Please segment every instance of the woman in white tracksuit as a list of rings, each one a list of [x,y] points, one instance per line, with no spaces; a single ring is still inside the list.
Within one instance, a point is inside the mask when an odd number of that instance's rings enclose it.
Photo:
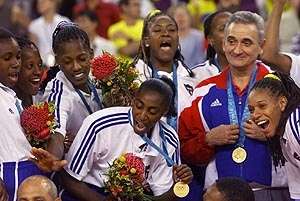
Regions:
[[[274,73],[268,75],[263,79],[257,82],[253,87],[248,98],[248,105],[252,121],[253,121],[262,128],[262,131],[269,141],[270,148],[275,166],[281,165],[285,165],[288,178],[288,184],[291,198],[300,201],[300,123],[299,125],[300,117],[300,89],[292,79],[288,75],[281,73]]]

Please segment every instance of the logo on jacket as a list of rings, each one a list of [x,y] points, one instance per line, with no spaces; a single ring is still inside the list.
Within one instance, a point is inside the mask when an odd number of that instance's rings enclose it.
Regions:
[[[10,108],[8,109],[11,114],[14,114],[13,110]]]
[[[193,93],[193,87],[192,86],[188,84],[184,84],[185,87],[189,94],[192,95]]]
[[[211,104],[210,107],[215,107],[222,106],[222,103],[218,100],[220,99],[218,99],[214,100]]]
[[[139,152],[143,152],[146,151],[147,147],[147,143],[145,143],[140,146],[139,147]]]
[[[296,160],[300,161],[300,156],[295,152],[294,152],[293,156]]]

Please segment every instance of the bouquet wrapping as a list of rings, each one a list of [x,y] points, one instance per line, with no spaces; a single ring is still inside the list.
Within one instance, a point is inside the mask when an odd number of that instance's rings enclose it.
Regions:
[[[41,148],[45,148],[47,141],[54,132],[54,130],[57,124],[56,123],[54,114],[55,108],[54,104],[53,103],[41,102],[42,103],[37,103],[26,108],[20,115],[21,125],[25,132],[27,138],[30,143],[33,147]]]
[[[105,185],[106,189],[110,194],[113,199],[111,200],[133,201],[144,200],[143,188],[143,184],[145,180],[144,175],[144,165],[142,159],[138,157],[131,153],[127,153],[122,155],[118,158],[114,160],[108,171],[107,175],[108,179]]]
[[[139,75],[133,64],[130,60],[123,58],[117,58],[107,52],[103,52],[103,54],[94,58],[91,62],[91,70],[94,80],[96,83],[97,87],[101,88],[102,94],[103,103],[105,107],[118,106],[130,106],[135,92],[138,88],[140,86]]]

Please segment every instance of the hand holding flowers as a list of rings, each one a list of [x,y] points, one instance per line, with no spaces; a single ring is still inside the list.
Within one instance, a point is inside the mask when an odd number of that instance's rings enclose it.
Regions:
[[[37,103],[25,109],[20,115],[21,125],[25,132],[27,138],[30,143],[33,147],[43,147],[45,148],[47,141],[54,132],[56,125],[54,114],[55,107],[53,103],[41,102],[42,103]]]

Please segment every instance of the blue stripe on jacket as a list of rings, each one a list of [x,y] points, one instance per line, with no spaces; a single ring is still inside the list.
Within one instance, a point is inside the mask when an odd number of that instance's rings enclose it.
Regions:
[[[79,174],[82,169],[84,163],[92,146],[95,141],[96,137],[96,134],[105,128],[112,126],[114,126],[120,124],[124,124],[129,122],[127,113],[115,113],[117,114],[113,114],[102,117],[98,119],[91,123],[85,134],[85,135],[79,147],[79,148],[74,156],[75,156],[72,160],[70,164],[70,169],[77,174]]]
[[[288,121],[290,125],[292,132],[295,138],[299,144],[300,146],[300,132],[299,134],[300,127],[299,129],[300,125],[300,109],[298,108],[293,112],[292,112],[289,118],[289,121]]]
[[[60,128],[60,106],[63,90],[63,83],[57,79],[56,78],[53,82],[52,88],[48,98],[48,102],[54,102],[55,106],[55,116],[58,124],[58,128]]]

